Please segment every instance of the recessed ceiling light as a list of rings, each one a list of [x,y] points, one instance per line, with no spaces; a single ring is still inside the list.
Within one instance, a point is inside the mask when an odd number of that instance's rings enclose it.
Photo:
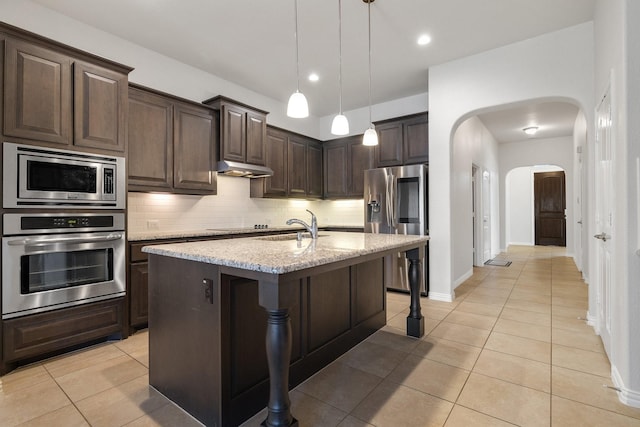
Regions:
[[[417,41],[418,44],[421,45],[426,45],[430,43],[431,41],[431,37],[427,34],[424,34],[420,35]]]
[[[312,74],[309,74],[308,79],[310,81],[315,82],[319,80],[319,78],[318,74],[314,73],[310,73]]]
[[[531,126],[523,129],[524,132],[528,135],[535,135],[537,132],[539,128],[536,126]]]

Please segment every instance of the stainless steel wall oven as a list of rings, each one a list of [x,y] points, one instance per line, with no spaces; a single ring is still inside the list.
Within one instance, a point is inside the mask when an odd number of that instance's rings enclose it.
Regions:
[[[65,212],[61,213],[4,213],[3,218],[2,259],[2,319],[6,319],[125,295],[125,217],[123,213],[82,213]]]

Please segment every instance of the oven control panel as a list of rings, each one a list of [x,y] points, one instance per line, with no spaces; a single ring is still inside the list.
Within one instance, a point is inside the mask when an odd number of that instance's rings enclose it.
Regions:
[[[56,232],[68,233],[75,232],[116,231],[124,231],[124,214],[120,213],[110,214],[83,213],[79,214],[72,214],[66,213],[56,214],[22,213],[20,214],[8,213],[3,214],[3,222],[4,226],[3,235],[49,234]]]
[[[105,215],[103,216],[67,216],[53,217],[25,216],[21,218],[21,230],[47,229],[76,228],[85,228],[89,227],[94,228],[113,227],[113,215]]]

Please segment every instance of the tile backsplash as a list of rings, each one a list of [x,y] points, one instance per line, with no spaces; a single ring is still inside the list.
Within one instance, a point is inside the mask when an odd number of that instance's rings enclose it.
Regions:
[[[271,227],[284,226],[287,219],[296,217],[309,223],[310,217],[305,208],[313,211],[317,216],[319,226],[337,225],[360,226],[364,225],[363,200],[313,201],[294,199],[264,199],[250,198],[250,180],[245,178],[218,176],[218,194],[214,196],[181,195],[157,193],[128,193],[128,232],[143,232],[151,229],[165,231],[195,230],[199,229],[252,227],[257,224],[263,224]]]

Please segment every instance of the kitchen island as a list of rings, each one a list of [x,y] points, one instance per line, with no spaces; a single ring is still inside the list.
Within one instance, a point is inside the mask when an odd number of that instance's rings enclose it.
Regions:
[[[410,311],[407,321],[407,334],[418,337],[424,334],[424,322],[420,310],[418,283],[420,264],[428,240],[427,236],[387,235],[357,233],[321,232],[317,239],[304,238],[299,240],[293,234],[151,246],[144,249],[149,255],[149,383],[206,425],[237,425],[268,403],[267,426],[298,425],[291,413],[288,391],[342,354],[386,323],[386,303],[383,276],[383,256],[402,251],[410,261],[409,276],[412,290]]]

